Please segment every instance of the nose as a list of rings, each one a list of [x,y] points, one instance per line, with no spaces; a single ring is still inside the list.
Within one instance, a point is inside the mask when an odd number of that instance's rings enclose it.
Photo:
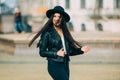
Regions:
[[[56,21],[59,21],[59,17],[56,17]]]

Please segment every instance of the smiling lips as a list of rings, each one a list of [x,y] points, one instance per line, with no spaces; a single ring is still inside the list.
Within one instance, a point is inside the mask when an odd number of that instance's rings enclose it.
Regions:
[[[59,26],[61,22],[61,19],[57,19],[59,20],[56,20],[54,25],[57,26]]]

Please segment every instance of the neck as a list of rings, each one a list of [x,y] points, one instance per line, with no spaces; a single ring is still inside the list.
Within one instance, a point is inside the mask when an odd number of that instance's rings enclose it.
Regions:
[[[61,38],[62,34],[62,31],[60,27],[58,27],[54,26],[55,29],[60,36]]]

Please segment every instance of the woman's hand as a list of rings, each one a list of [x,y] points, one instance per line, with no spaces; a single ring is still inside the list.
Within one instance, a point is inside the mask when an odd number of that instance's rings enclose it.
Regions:
[[[57,53],[58,56],[64,57],[65,56],[65,52],[63,48],[61,48]]]
[[[83,51],[85,52],[83,53],[86,53],[91,49],[87,46],[83,46],[81,49]]]

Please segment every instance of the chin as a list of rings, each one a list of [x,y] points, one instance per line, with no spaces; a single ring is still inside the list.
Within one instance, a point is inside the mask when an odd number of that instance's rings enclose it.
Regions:
[[[61,26],[58,24],[57,24],[53,24],[57,27]]]

